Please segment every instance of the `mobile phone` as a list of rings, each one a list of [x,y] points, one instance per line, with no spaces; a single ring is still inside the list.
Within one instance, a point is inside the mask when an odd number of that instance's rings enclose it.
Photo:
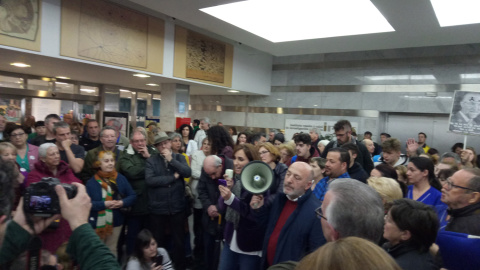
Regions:
[[[163,256],[159,254],[157,254],[156,258],[155,256],[155,260],[156,266],[164,265],[163,264]]]
[[[225,179],[218,179],[218,185],[221,185],[226,187],[227,185],[227,183]]]

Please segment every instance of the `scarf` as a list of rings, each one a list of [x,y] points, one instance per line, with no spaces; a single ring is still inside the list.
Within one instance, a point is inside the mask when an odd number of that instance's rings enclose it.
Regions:
[[[237,230],[240,217],[240,213],[230,207],[227,207],[225,219],[227,220],[225,221],[232,222],[234,225],[234,229]],[[231,191],[235,196],[236,197],[240,199],[242,187],[240,179],[240,175],[235,175],[235,183]]]
[[[107,209],[99,211],[98,210],[98,214],[96,226],[96,232],[99,237],[103,240],[108,236],[112,235],[113,229],[113,214],[112,209]],[[102,201],[112,201],[112,190],[110,186],[112,184],[116,185],[116,179],[118,174],[115,169],[111,172],[104,172],[100,170],[94,176],[96,181],[101,185],[102,189]]]

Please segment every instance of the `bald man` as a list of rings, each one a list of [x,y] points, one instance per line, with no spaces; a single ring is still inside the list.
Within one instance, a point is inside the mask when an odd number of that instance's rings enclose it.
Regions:
[[[265,269],[272,265],[291,260],[298,261],[308,254],[312,252],[326,242],[322,232],[320,220],[315,216],[315,210],[320,206],[321,202],[312,194],[311,187],[313,180],[313,170],[311,166],[304,162],[297,161],[289,167],[284,180],[283,194],[279,194],[271,204],[264,204],[264,199],[262,195],[253,195],[250,205],[254,215],[259,223],[267,226],[263,247],[262,268]]]

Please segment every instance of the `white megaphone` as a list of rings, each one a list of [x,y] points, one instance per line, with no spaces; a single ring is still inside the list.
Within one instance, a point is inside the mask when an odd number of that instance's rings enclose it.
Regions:
[[[274,179],[274,175],[272,170],[269,165],[261,161],[251,161],[244,167],[242,171],[240,176],[240,180],[244,189],[253,194],[259,195],[265,192],[270,188],[272,184]]]

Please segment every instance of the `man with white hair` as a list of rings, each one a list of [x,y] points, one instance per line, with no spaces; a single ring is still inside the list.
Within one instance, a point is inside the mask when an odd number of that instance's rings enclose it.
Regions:
[[[379,194],[371,187],[359,181],[353,179],[345,178],[336,180],[330,184],[321,206],[316,211],[318,218],[320,218],[324,235],[327,241],[332,242],[344,237],[354,236],[366,239],[378,244],[383,234],[384,218],[384,209],[382,200]]]
[[[325,243],[325,240],[321,231],[320,221],[316,218],[313,212],[320,206],[320,201],[312,194],[311,187],[313,180],[313,170],[311,166],[304,162],[298,161],[289,166],[284,180],[283,193],[278,195],[271,204],[264,204],[264,197],[261,195],[253,195],[250,205],[258,222],[266,227],[266,234],[264,240],[262,255],[262,269],[267,268],[272,265],[287,261],[298,261]]]
[[[206,269],[214,269],[214,253],[213,253],[218,222],[219,215],[218,210],[218,199],[220,195],[218,187],[218,179],[221,179],[225,173],[226,169],[233,169],[233,161],[230,159],[222,155],[210,155],[205,158],[200,178],[197,187],[198,197],[202,204],[204,212],[202,219],[202,223],[204,231],[204,249]]]
[[[114,118],[107,121],[105,126],[110,126],[112,127],[116,130],[118,138],[117,136],[116,146],[122,151],[129,145],[129,139],[122,134],[121,132],[123,125],[119,120]]]
[[[207,117],[206,117],[200,120],[200,128],[196,133],[194,139],[195,142],[197,142],[197,145],[202,145],[203,139],[207,137],[207,135],[206,133],[210,127],[210,119]]]

